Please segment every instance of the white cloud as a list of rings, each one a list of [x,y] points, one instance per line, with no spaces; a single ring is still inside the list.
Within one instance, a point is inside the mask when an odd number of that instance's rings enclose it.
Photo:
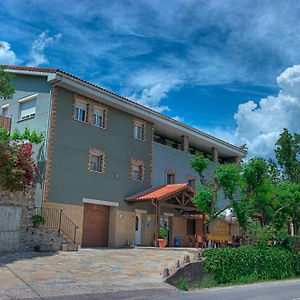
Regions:
[[[16,56],[16,55],[12,49],[10,43],[9,43],[5,41],[0,41],[0,64],[9,65],[15,65],[19,63],[20,61]]]
[[[246,143],[249,150],[249,156],[259,155],[266,157],[274,155],[273,150],[275,146],[275,143],[283,129],[283,128],[287,128],[292,132],[300,132],[300,65],[295,65],[292,67],[288,68],[281,74],[277,78],[277,84],[281,89],[277,96],[271,96],[261,99],[258,104],[257,104],[252,101],[240,104],[234,117],[237,123],[237,128],[234,135],[236,140],[242,144]]]
[[[179,122],[183,123],[184,122],[184,118],[180,116],[176,115],[177,116],[172,117],[173,119]]]
[[[41,33],[37,39],[33,41],[30,52],[30,60],[28,63],[29,66],[38,66],[44,64],[48,64],[49,62],[44,52],[45,48],[50,45],[54,44],[56,42],[61,38],[62,34],[60,33],[57,34],[53,36],[48,36],[48,31],[45,31]]]
[[[155,110],[159,112],[170,111],[169,107],[161,104],[161,101],[166,98],[169,91],[178,89],[182,85],[183,81],[178,74],[170,72],[166,70],[160,69],[155,69],[151,70],[145,70],[136,73],[130,77],[128,81],[129,89],[135,91],[128,97],[145,106]]]

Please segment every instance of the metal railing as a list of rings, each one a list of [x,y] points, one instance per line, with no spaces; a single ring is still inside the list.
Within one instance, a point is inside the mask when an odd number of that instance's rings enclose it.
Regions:
[[[39,207],[35,207],[35,211],[34,214],[43,216],[46,222],[42,225],[40,225],[44,228],[50,229],[54,229],[58,230],[59,234],[63,234],[74,243],[76,242],[76,234],[78,227],[72,220],[63,213],[63,210],[53,208]]]

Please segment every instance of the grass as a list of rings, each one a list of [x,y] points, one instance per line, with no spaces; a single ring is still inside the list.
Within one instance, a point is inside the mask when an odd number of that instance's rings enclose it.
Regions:
[[[189,286],[187,280],[184,278],[180,278],[176,283],[176,288],[182,291],[187,291],[189,290]]]
[[[225,287],[243,285],[262,282],[273,281],[275,281],[272,279],[268,280],[264,279],[264,280],[258,278],[255,274],[248,276],[242,277],[237,280],[224,284],[219,284],[214,280],[213,276],[206,274],[197,284],[190,286],[189,286],[187,281],[183,278],[180,278],[177,283],[176,286],[179,290],[186,291],[191,290],[208,288],[221,287]],[[292,277],[283,279],[281,280],[299,279],[300,277],[298,276],[294,276]]]

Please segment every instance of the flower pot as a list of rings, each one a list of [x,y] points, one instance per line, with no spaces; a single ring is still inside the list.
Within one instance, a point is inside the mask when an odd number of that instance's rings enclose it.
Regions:
[[[160,248],[165,248],[167,244],[167,240],[163,239],[158,239],[158,243]]]

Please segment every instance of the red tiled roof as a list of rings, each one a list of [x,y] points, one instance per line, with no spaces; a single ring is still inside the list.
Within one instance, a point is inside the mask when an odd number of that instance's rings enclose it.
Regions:
[[[59,71],[58,69],[50,68],[31,67],[27,66],[19,66],[5,65],[1,65],[1,67],[5,67],[3,68],[13,70],[27,71],[40,72],[51,73],[55,73]]]
[[[176,194],[184,191],[188,191],[192,193],[194,193],[192,189],[188,186],[189,185],[185,183],[183,184],[173,184],[162,186],[157,187],[150,189],[138,194],[126,198],[126,201],[144,201],[159,200],[164,199]]]
[[[45,68],[35,67],[23,66],[1,65],[0,66],[11,70],[31,71],[35,72],[56,73],[66,75],[72,78],[89,85],[93,87],[101,90],[111,95],[116,96],[125,101],[141,108],[170,121],[195,132],[213,140],[222,144],[230,147],[242,153],[246,154],[247,152],[236,146],[220,139],[200,130],[186,124],[169,117],[150,108],[144,106],[136,102],[126,98],[108,90],[89,82],[71,74],[63,71],[59,69],[51,68]]]

